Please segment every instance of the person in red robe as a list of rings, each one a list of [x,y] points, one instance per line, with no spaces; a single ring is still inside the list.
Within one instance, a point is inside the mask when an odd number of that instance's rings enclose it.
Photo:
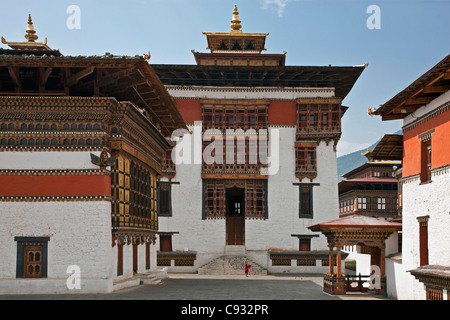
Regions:
[[[251,268],[251,265],[247,264],[245,266],[245,275],[248,276],[249,269]]]

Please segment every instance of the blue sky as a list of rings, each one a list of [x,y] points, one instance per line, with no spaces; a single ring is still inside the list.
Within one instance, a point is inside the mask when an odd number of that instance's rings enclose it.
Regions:
[[[350,0],[230,0],[88,0],[16,0],[0,5],[0,35],[11,41],[21,41],[25,33],[28,13],[32,15],[35,27],[40,41],[47,37],[49,46],[60,50],[65,55],[102,55],[106,52],[119,55],[139,55],[151,51],[151,64],[195,64],[191,50],[206,52],[206,40],[202,32],[229,32],[233,8],[237,3],[244,32],[267,32],[266,53],[280,53],[287,51],[286,65],[325,66],[350,66],[370,63],[342,104],[350,107],[343,119],[343,134],[338,146],[338,156],[369,146],[384,134],[400,130],[403,123],[399,120],[382,122],[380,117],[367,116],[367,108],[383,104],[450,53],[450,0],[386,0],[382,1]],[[69,29],[66,23],[71,14],[66,11],[71,4],[80,7],[80,29]],[[380,29],[368,29],[366,23],[373,13],[366,13],[369,5],[377,5],[380,9]]]

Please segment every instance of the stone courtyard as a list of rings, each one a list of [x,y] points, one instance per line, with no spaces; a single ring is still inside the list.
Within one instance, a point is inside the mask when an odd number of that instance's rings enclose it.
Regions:
[[[292,300],[389,300],[381,296],[359,293],[336,296],[332,296],[322,292],[322,275],[314,274],[294,274],[260,275],[216,275],[180,274],[170,274],[160,282],[152,285],[140,285],[123,289],[109,294],[77,294],[55,295],[0,295],[0,300],[131,300],[219,300],[235,301]]]

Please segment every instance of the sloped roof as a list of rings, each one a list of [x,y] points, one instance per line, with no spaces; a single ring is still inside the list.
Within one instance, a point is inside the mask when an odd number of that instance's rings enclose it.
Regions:
[[[400,92],[373,112],[373,114],[382,116],[382,120],[389,120],[402,119],[424,105],[426,105],[434,99],[450,89],[450,55],[448,55],[426,72],[406,88]]]
[[[389,222],[389,221],[361,215],[356,214],[336,219],[324,222],[309,227],[307,228],[313,231],[324,231],[336,229],[355,228],[382,229],[395,230],[399,230],[403,227],[401,223],[393,222]]]

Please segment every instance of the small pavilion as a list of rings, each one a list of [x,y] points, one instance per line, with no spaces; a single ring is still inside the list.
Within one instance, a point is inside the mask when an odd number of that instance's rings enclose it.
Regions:
[[[375,294],[382,294],[386,292],[385,255],[385,241],[393,232],[401,230],[402,226],[401,223],[387,221],[367,216],[363,216],[355,214],[341,218],[321,223],[308,227],[312,231],[317,232],[321,232],[326,236],[329,249],[329,273],[324,273],[324,284],[323,291],[330,294],[345,294],[347,289],[345,277],[342,273],[341,251],[343,246],[364,245],[370,248],[371,258],[371,265],[378,266],[380,271],[379,277],[379,286],[374,287]],[[335,264],[333,251],[336,246],[337,251]],[[334,265],[336,265],[336,272],[334,272]]]

